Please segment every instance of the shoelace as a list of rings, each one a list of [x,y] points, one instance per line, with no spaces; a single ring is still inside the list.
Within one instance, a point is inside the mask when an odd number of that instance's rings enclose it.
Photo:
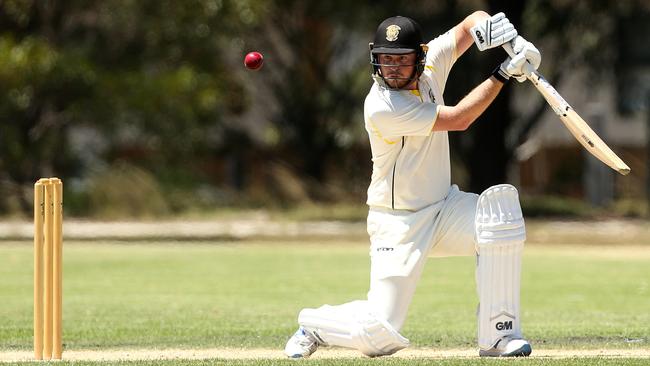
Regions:
[[[307,333],[303,330],[302,330],[299,335],[298,340],[298,344],[301,346],[308,347],[317,342],[311,339]]]
[[[298,343],[302,346],[306,346],[305,347],[309,346],[314,343],[314,342],[305,335],[302,336]]]

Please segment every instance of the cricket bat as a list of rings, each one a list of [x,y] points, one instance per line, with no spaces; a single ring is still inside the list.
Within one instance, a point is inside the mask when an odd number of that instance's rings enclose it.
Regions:
[[[550,83],[537,71],[532,71],[528,79],[542,95],[566,127],[581,144],[586,150],[602,162],[621,174],[626,175],[630,172],[630,168],[617,156],[589,126],[584,120],[564,99]],[[511,57],[515,55],[510,43],[507,43],[502,46]]]

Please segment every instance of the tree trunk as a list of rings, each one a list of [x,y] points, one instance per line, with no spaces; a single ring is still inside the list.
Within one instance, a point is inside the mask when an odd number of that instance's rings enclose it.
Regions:
[[[506,146],[506,134],[511,124],[511,114],[509,105],[512,85],[506,85],[492,104],[471,128],[473,143],[469,150],[468,156],[469,178],[469,190],[478,193],[495,184],[505,183],[507,176],[507,168],[513,153]],[[521,20],[524,6],[524,2],[518,1],[510,1],[506,2],[489,0],[490,15],[503,11],[517,29],[521,29]],[[485,62],[493,67],[500,64],[506,56],[505,52],[496,49],[487,51],[487,55],[481,55]],[[511,84],[517,82],[512,79]]]
[[[509,86],[506,86],[492,104],[475,124],[471,128],[474,138],[474,142],[470,148],[468,165],[470,173],[469,190],[478,194],[492,185],[504,183],[506,179],[507,166],[511,157],[506,147],[505,137],[511,118],[509,107],[510,93]]]

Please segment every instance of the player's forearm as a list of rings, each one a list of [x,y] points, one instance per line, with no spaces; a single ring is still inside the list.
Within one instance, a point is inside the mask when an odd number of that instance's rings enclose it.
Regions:
[[[471,32],[471,28],[479,22],[485,21],[486,19],[491,18],[489,14],[483,11],[475,11],[475,12],[466,17],[463,21],[456,26],[454,30],[457,44],[456,45],[457,55],[459,56],[463,54],[474,42],[470,32]]]
[[[439,106],[438,116],[433,128],[434,131],[459,131],[466,130],[487,108],[494,100],[502,88],[504,84],[492,76],[476,87],[455,106]]]
[[[471,37],[471,28],[475,26],[478,22],[484,22],[485,20],[490,18],[490,14],[484,11],[475,11],[464,19],[460,24],[462,29],[465,34],[470,36],[470,42],[473,42],[473,39]]]

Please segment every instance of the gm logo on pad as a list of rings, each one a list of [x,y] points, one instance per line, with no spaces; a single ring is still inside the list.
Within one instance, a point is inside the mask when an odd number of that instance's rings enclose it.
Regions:
[[[507,321],[503,322],[497,322],[496,325],[496,329],[500,331],[507,330],[511,330],[513,325],[512,326],[512,321]]]

